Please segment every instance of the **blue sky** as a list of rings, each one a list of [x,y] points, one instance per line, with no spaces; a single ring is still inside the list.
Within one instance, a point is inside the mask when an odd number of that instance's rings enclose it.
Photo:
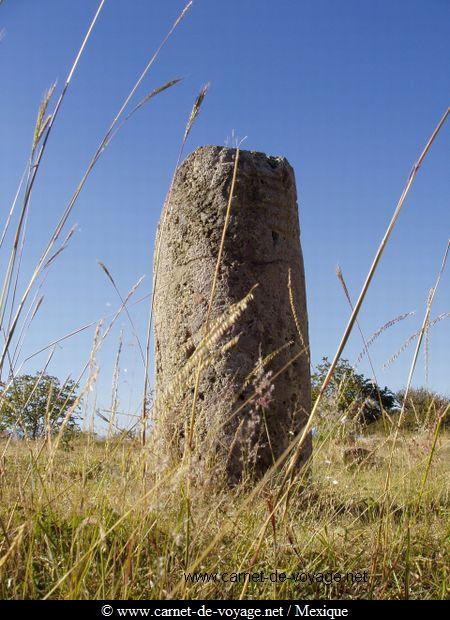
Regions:
[[[44,304],[25,342],[23,357],[68,332],[117,308],[118,299],[96,262],[98,258],[107,265],[124,294],[145,273],[141,296],[149,293],[154,234],[191,104],[204,82],[212,85],[185,154],[202,144],[224,144],[232,134],[247,138],[242,147],[288,157],[296,172],[308,292],[312,360],[333,355],[349,317],[349,309],[335,274],[337,264],[341,265],[352,296],[356,298],[410,170],[450,100],[450,4],[445,0],[422,1],[290,0],[197,0],[145,81],[136,100],[171,78],[184,77],[181,83],[154,100],[124,128],[105,153],[79,199],[68,226],[78,223],[76,236],[46,279]],[[107,0],[78,68],[51,137],[33,196],[23,268],[23,285],[102,136],[141,71],[184,4],[178,0]],[[444,127],[418,176],[360,314],[360,323],[367,338],[392,317],[414,310],[416,314],[383,333],[371,351],[380,384],[397,389],[405,384],[413,351],[412,347],[385,371],[382,364],[420,327],[429,290],[434,283],[450,231],[449,188],[450,126]],[[3,223],[27,159],[36,113],[44,91],[56,78],[60,89],[98,1],[44,0],[8,0],[0,5],[0,76],[0,208]],[[126,329],[122,375],[122,410],[135,403],[142,385],[142,368],[126,319],[119,322],[99,358],[102,377],[99,398],[106,407],[119,327]],[[448,394],[450,321],[442,320],[431,332],[429,386]],[[88,356],[93,330],[67,341],[56,353],[49,370],[59,376],[76,375]],[[450,276],[447,269],[431,316],[450,311]],[[133,318],[144,340],[147,303],[133,307]],[[363,345],[356,331],[343,355],[354,362]],[[421,357],[414,383],[424,383],[424,365]],[[45,355],[32,360],[29,370],[41,368]]]

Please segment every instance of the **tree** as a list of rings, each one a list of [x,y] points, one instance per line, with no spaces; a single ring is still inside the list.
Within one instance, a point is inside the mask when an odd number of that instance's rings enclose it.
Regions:
[[[383,413],[395,413],[398,409],[398,401],[394,393],[386,387],[381,388],[374,382],[368,379],[354,370],[347,360],[342,359],[337,363],[332,379],[326,388],[324,396],[333,401],[339,412],[346,415],[350,419],[356,419],[365,424],[369,424],[381,418]],[[325,356],[318,366],[316,372],[312,374],[312,397],[314,403],[321,387],[331,365]]]
[[[442,426],[445,428],[450,428],[450,398],[432,391],[426,388],[423,387],[419,388],[410,388],[404,406],[404,413],[402,425],[405,428],[416,430],[420,428],[432,428],[437,422],[440,417],[442,417]],[[398,400],[403,403],[405,396],[405,390],[403,389],[397,393]]]
[[[38,373],[34,375],[21,375],[8,384],[0,383],[0,431],[34,439],[58,433],[61,429],[66,433],[72,433],[79,429],[77,422],[79,407],[77,403],[77,384],[68,378],[62,386],[57,378],[46,374]]]

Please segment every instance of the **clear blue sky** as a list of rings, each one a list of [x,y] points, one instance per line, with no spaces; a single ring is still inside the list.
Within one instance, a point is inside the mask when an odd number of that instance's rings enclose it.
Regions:
[[[247,137],[245,148],[286,156],[296,171],[308,291],[312,360],[334,354],[350,312],[334,271],[341,264],[352,295],[355,299],[415,159],[450,101],[450,3],[446,0],[361,1],[357,0],[198,0],[146,79],[138,98],[173,77],[185,77],[183,82],[159,97],[130,122],[106,152],[78,201],[69,225],[78,223],[78,233],[47,277],[44,304],[27,339],[23,355],[118,307],[118,299],[96,262],[97,257],[107,265],[124,294],[145,273],[142,296],[150,291],[154,233],[187,117],[198,90],[207,81],[212,87],[185,152],[203,144],[224,144],[233,131]],[[107,127],[140,72],[184,4],[179,0],[107,0],[58,118],[34,192],[23,271],[25,279]],[[421,171],[380,266],[359,318],[366,337],[398,314],[416,310],[416,314],[380,336],[372,350],[379,382],[396,389],[405,384],[413,347],[386,371],[381,366],[421,324],[429,289],[433,285],[450,231],[449,188],[450,124],[439,137]],[[0,209],[4,221],[26,161],[39,102],[46,88],[57,78],[60,88],[97,5],[97,0],[15,0],[6,0],[0,7],[0,29],[5,30],[0,45]],[[432,329],[430,345],[430,387],[449,394],[450,319]],[[125,317],[118,324],[126,329],[122,375],[122,410],[135,401],[143,383],[140,361]],[[93,330],[72,339],[56,352],[49,370],[61,377],[79,370],[87,357]],[[99,359],[102,376],[99,401],[106,406],[118,333],[116,328]],[[450,274],[446,271],[432,315],[450,311]],[[133,308],[133,318],[144,340],[147,303]],[[343,355],[354,362],[363,345],[356,331]],[[416,373],[416,385],[424,382],[423,359]],[[45,356],[34,358],[29,370],[41,368]]]

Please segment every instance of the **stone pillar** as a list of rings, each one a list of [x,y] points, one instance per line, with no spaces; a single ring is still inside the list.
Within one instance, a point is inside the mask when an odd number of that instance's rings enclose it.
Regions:
[[[196,410],[197,434],[216,428],[217,455],[222,456],[228,482],[235,485],[248,473],[259,477],[270,467],[305,423],[311,409],[309,356],[308,329],[304,269],[301,247],[294,171],[285,158],[267,156],[259,152],[241,151],[233,200],[210,322],[214,321],[233,304],[240,301],[257,284],[252,302],[227,334],[227,338],[239,335],[237,344],[215,359],[201,372]],[[207,145],[190,154],[177,171],[165,225],[160,224],[158,236],[163,230],[154,307],[156,379],[157,398],[164,394],[178,373],[189,360],[202,337],[232,181],[236,149]],[[192,404],[193,380],[193,375],[178,401],[169,434],[181,453]],[[303,463],[311,454],[311,437],[307,436],[299,463]],[[291,287],[301,338],[291,308],[288,285],[289,269],[291,273]],[[262,370],[258,362],[274,354]],[[277,377],[277,372],[296,356],[295,360]],[[244,403],[256,393],[249,404]]]

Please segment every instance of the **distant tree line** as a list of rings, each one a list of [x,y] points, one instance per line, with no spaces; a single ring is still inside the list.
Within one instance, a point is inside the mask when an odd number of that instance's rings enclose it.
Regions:
[[[379,420],[384,416],[393,421],[401,409],[405,398],[405,390],[395,393],[386,386],[382,388],[374,382],[355,370],[347,360],[341,358],[336,367],[332,379],[325,390],[324,397],[334,407],[336,411],[349,419],[358,421],[363,425],[371,424]],[[424,388],[411,388],[407,394],[404,409],[402,424],[403,428],[415,429],[436,423],[438,419],[442,417],[441,423],[443,427],[450,427],[450,398]],[[314,403],[331,365],[329,361],[325,356],[312,375],[312,397]]]
[[[0,383],[0,433],[4,435],[12,434],[19,438],[37,439],[63,431],[66,437],[80,432],[79,421],[78,385],[70,379],[61,384],[58,378],[44,373],[21,375],[6,383]],[[386,386],[382,388],[374,382],[355,370],[347,360],[343,359],[338,362],[332,379],[324,392],[324,399],[328,404],[328,410],[360,423],[364,426],[376,422],[385,416],[391,421],[395,421],[405,399],[405,391],[393,392]],[[424,388],[411,388],[407,394],[404,410],[402,426],[411,430],[434,425],[441,418],[441,425],[450,429],[450,398]],[[312,395],[314,403],[331,363],[324,357],[312,375]]]

